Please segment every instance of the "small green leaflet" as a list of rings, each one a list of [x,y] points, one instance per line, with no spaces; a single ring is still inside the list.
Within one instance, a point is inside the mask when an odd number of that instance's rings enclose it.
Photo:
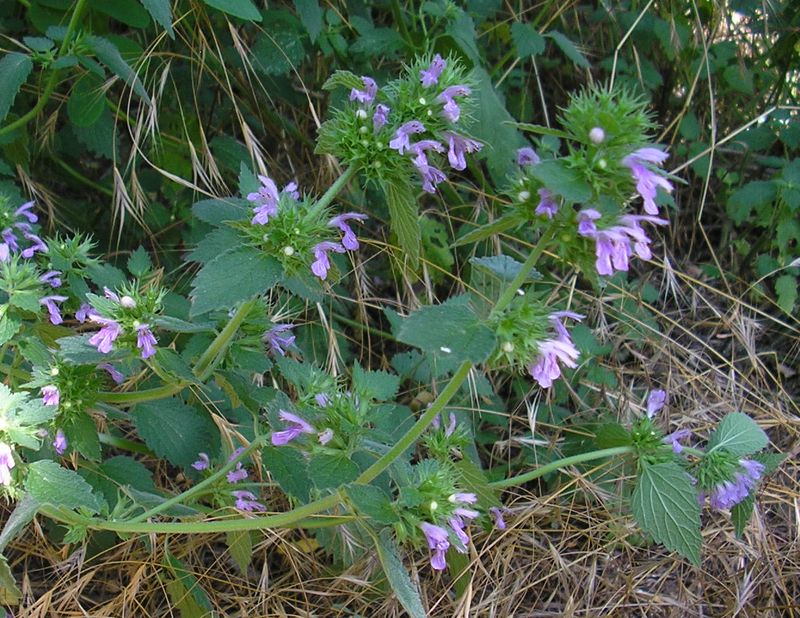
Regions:
[[[245,20],[258,22],[262,21],[262,16],[258,9],[251,0],[203,0],[206,5],[238,18]]]
[[[392,589],[403,607],[412,618],[425,618],[427,614],[423,608],[419,590],[416,584],[412,581],[399,556],[398,551],[389,529],[384,529],[375,540],[379,559]]]
[[[148,94],[137,74],[122,57],[117,47],[109,40],[101,37],[93,36],[88,36],[85,41],[96,55],[99,61],[103,63],[109,70],[128,84],[139,97],[149,105],[153,104],[152,103]]]
[[[419,259],[421,234],[417,204],[408,182],[386,180],[381,183],[386,199],[389,211],[392,231],[396,234],[401,249],[408,258],[410,268],[416,269]]]
[[[155,21],[164,28],[170,37],[174,39],[174,32],[172,26],[172,14],[170,4],[170,0],[141,0],[144,7]]]
[[[545,42],[544,37],[529,24],[524,24],[516,21],[511,27],[512,38],[519,54],[522,58],[539,55],[545,51]]]
[[[33,68],[33,64],[31,58],[27,55],[15,52],[11,52],[4,55],[0,61],[0,122],[4,119],[10,110],[17,95],[22,86],[26,81]]]
[[[308,33],[313,44],[323,29],[323,13],[317,0],[294,0],[294,4],[302,22]]]
[[[29,493],[25,493],[21,499],[19,500],[0,533],[0,553],[4,550],[9,543],[22,531],[33,518],[40,507],[40,503],[33,497]]]
[[[688,475],[678,464],[671,462],[653,465],[643,464],[631,501],[632,512],[641,529],[658,542],[688,558],[694,565],[699,565],[702,539],[700,532],[700,507],[697,500],[697,495]]]
[[[777,296],[777,301],[780,308],[787,313],[791,315],[797,302],[798,296],[798,278],[790,274],[785,274],[778,277],[775,282],[775,289]]]
[[[353,368],[352,378],[354,390],[358,391],[362,396],[380,401],[387,401],[394,398],[400,385],[400,377],[383,371],[368,371],[362,368],[357,362]]]
[[[34,499],[40,503],[70,509],[86,508],[94,514],[100,511],[100,502],[93,493],[90,485],[74,471],[63,468],[53,461],[47,460],[40,460],[31,464],[28,468],[28,476],[25,483],[26,489]]]
[[[557,31],[551,31],[545,35],[553,40],[560,49],[577,67],[587,69],[591,66],[584,54],[579,50],[571,40],[561,33]]]
[[[569,167],[562,161],[552,159],[543,161],[537,165],[531,166],[530,172],[549,189],[573,203],[585,203],[592,197],[592,189],[579,173]]]
[[[138,433],[150,449],[176,466],[188,466],[197,459],[198,445],[209,445],[213,443],[213,423],[206,412],[183,403],[179,398],[163,400],[138,404],[130,413]]]
[[[735,412],[727,415],[719,424],[717,428],[710,437],[708,443],[708,453],[712,452],[722,447],[733,455],[740,456],[750,455],[768,446],[768,438],[762,429],[746,414]]]

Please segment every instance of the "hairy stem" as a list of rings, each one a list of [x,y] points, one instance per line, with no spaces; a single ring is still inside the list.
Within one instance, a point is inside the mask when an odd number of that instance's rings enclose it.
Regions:
[[[211,375],[221,359],[221,355],[230,343],[233,337],[249,313],[258,303],[258,299],[252,299],[242,303],[226,325],[211,344],[201,356],[194,369],[195,375],[204,383]]]
[[[338,194],[352,177],[356,174],[357,170],[356,166],[349,166],[326,191],[313,206],[309,211],[309,216],[312,217],[318,216],[323,210],[329,206]]]

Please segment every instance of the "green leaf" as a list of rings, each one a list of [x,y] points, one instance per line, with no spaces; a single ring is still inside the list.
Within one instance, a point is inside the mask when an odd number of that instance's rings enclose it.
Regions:
[[[592,188],[581,175],[561,160],[549,159],[530,167],[530,173],[539,180],[549,189],[573,203],[582,203],[588,201],[592,195]]]
[[[353,368],[352,380],[353,384],[353,389],[368,399],[374,399],[380,401],[387,401],[393,399],[397,393],[400,383],[400,377],[383,371],[370,371],[364,370],[357,361]]]
[[[182,618],[213,618],[212,606],[207,594],[196,579],[183,562],[166,550],[165,555],[165,566],[174,578],[167,581],[165,586],[171,601],[180,612]]]
[[[524,24],[516,21],[511,27],[512,38],[516,47],[520,57],[531,57],[539,55],[543,53],[545,49],[545,38],[529,24]]]
[[[738,538],[741,538],[746,527],[753,514],[755,501],[753,496],[749,494],[749,496],[734,506],[731,510],[731,519],[734,525],[735,533]]]
[[[192,282],[192,300],[191,317],[198,316],[213,310],[225,310],[242,301],[247,300],[270,289],[281,279],[282,267],[276,259],[258,250],[246,246],[222,254],[202,267]]]
[[[251,562],[253,553],[252,532],[247,530],[227,532],[226,537],[226,543],[228,547],[230,555],[242,574],[246,574],[248,568]]]
[[[785,274],[778,277],[775,282],[775,289],[777,296],[777,301],[780,308],[788,314],[792,314],[798,298],[798,278],[789,274]]]
[[[237,247],[242,243],[242,239],[238,232],[234,229],[229,227],[219,227],[210,231],[186,257],[186,260],[206,263],[211,261],[220,255],[228,251],[233,247]]]
[[[542,135],[546,135],[563,139],[572,139],[572,136],[568,133],[564,131],[537,124],[515,122],[514,125],[519,129],[526,132]]]
[[[591,66],[584,54],[580,51],[572,41],[563,34],[557,31],[550,31],[545,35],[553,40],[559,48],[577,67],[587,69]]]
[[[379,487],[372,485],[351,484],[346,487],[348,496],[360,514],[371,519],[378,524],[385,525],[392,525],[400,520],[399,516],[392,506],[392,502],[390,497],[384,490]]]
[[[83,410],[78,413],[70,416],[68,420],[64,423],[63,429],[71,447],[79,452],[83,456],[92,461],[99,461],[101,456],[101,447],[95,423],[92,417]]]
[[[750,215],[753,209],[771,204],[775,199],[777,192],[777,187],[775,182],[771,181],[753,181],[744,185],[733,193],[728,199],[726,209],[728,214],[736,225],[741,225]]]
[[[213,423],[206,413],[175,398],[139,404],[131,411],[130,415],[139,435],[153,452],[177,466],[187,467],[196,460],[199,450],[208,450],[213,436]]]
[[[252,48],[254,68],[268,76],[287,75],[302,63],[306,55],[306,50],[303,44],[304,38],[300,29],[300,24],[281,19],[276,19],[269,26],[265,23],[265,32],[258,37]]]
[[[491,486],[483,469],[479,467],[476,463],[465,457],[453,465],[458,474],[462,485],[472,493],[475,493],[478,498],[479,504],[486,509],[490,507],[502,507],[502,503],[498,498],[496,492]]]
[[[8,564],[5,556],[0,556],[0,604],[9,606],[12,605],[17,606],[20,602],[22,595],[18,587]]]
[[[700,508],[695,490],[687,473],[677,464],[672,462],[650,465],[642,462],[642,468],[631,501],[632,512],[640,527],[656,541],[688,558],[696,565],[700,565],[700,550],[702,539],[700,532]]]
[[[409,261],[408,265],[412,269],[416,269],[419,261],[421,234],[417,204],[409,184],[405,181],[383,180],[381,185],[385,195],[389,212],[392,231],[396,234],[401,249]]]
[[[626,446],[632,444],[632,439],[629,431],[619,423],[612,422],[602,424],[598,427],[595,433],[595,442],[599,449],[611,448],[621,446]]]
[[[170,0],[141,0],[144,7],[155,21],[164,28],[170,37],[174,39],[174,31],[172,25],[172,14],[170,4]]]
[[[26,492],[17,503],[14,508],[0,533],[0,553],[2,553],[10,542],[30,523],[41,505],[35,498]]]
[[[249,207],[249,202],[243,199],[231,198],[225,199],[213,199],[205,200],[195,203],[192,207],[192,212],[195,217],[205,222],[218,227],[227,221],[240,221],[249,218],[251,215]]]
[[[458,362],[468,360],[477,364],[487,359],[494,349],[496,343],[494,333],[483,325],[469,306],[469,295],[454,297],[439,305],[424,307],[416,311],[401,322],[396,334],[399,341],[419,348],[426,352]]]
[[[456,9],[457,5],[451,5],[457,12],[457,16],[447,25],[447,32],[473,64],[477,66],[481,63],[480,54],[476,41],[477,37],[475,25],[474,21],[467,13],[460,9]]]
[[[708,443],[708,453],[723,448],[734,455],[739,456],[750,455],[765,448],[768,444],[768,437],[752,418],[743,413],[735,412],[727,415],[719,424],[717,428],[710,437]]]
[[[482,270],[487,271],[498,278],[502,281],[509,282],[513,280],[519,272],[523,264],[508,255],[500,255],[498,256],[489,256],[477,258],[470,258],[470,263]],[[525,280],[541,279],[542,275],[533,268]]]
[[[117,47],[110,40],[100,37],[94,36],[90,36],[85,39],[90,48],[93,50],[99,60],[112,72],[128,84],[139,97],[149,105],[151,105],[150,97],[136,73],[122,57]]]
[[[309,469],[313,471],[312,480],[315,486],[320,490],[336,488],[352,481],[358,476],[359,472],[358,466],[348,457],[343,454],[338,455],[320,454],[312,456],[309,462]]]
[[[89,0],[89,5],[92,10],[108,15],[116,20],[134,28],[145,28],[150,25],[150,18],[147,12],[143,8],[140,3],[135,0],[114,0],[110,2],[107,0]]]
[[[26,81],[33,68],[33,63],[30,57],[27,55],[15,52],[11,52],[4,55],[0,62],[0,121],[4,120],[11,108],[16,97],[22,86]]]
[[[315,42],[322,30],[323,26],[323,13],[317,0],[294,0],[294,4],[302,22],[307,31],[312,42]]]
[[[483,225],[468,232],[456,240],[451,246],[455,247],[471,244],[480,241],[520,225],[525,222],[517,213],[511,212],[490,223]],[[466,225],[460,229],[466,228]]]
[[[11,340],[16,335],[20,328],[21,324],[19,320],[6,315],[5,307],[0,308],[1,313],[0,317],[0,346]]]
[[[211,7],[238,18],[245,20],[258,22],[262,21],[262,16],[255,4],[250,0],[203,0],[205,4]]]
[[[269,471],[272,477],[285,493],[305,503],[309,501],[312,483],[308,471],[308,463],[300,452],[290,447],[279,447],[267,446],[262,449],[262,459],[265,469]]]
[[[336,70],[326,81],[321,88],[324,90],[334,90],[341,87],[348,89],[356,88],[358,89],[363,88],[363,82],[361,78],[350,71],[340,70]]]
[[[403,607],[411,618],[425,618],[427,614],[423,607],[418,587],[411,579],[398,554],[398,550],[390,530],[382,530],[379,536],[375,538],[379,559],[392,589]]]
[[[152,262],[149,253],[140,245],[129,257],[127,261],[127,268],[130,273],[136,277],[142,277],[152,269]]]
[[[41,504],[45,504],[70,509],[84,508],[94,513],[98,513],[100,509],[100,503],[93,493],[90,485],[74,471],[63,468],[53,461],[47,460],[40,460],[31,464],[28,468],[28,476],[25,483],[25,487],[32,497]]]

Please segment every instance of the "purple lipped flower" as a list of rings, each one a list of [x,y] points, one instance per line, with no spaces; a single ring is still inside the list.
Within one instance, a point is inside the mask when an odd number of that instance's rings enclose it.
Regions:
[[[517,150],[517,164],[521,166],[536,165],[542,160],[532,147],[522,147]]]
[[[420,80],[423,87],[427,88],[438,83],[439,78],[446,66],[446,61],[437,53],[434,57],[429,67],[420,71]]]
[[[662,389],[657,389],[650,392],[647,399],[647,417],[652,419],[664,406],[667,398],[667,393]]]
[[[318,434],[318,440],[320,444],[324,446],[332,440],[334,436],[334,431],[330,428],[328,428]]]
[[[51,270],[39,277],[39,281],[43,283],[48,284],[53,288],[57,288],[62,285],[62,281],[60,278],[61,272],[56,270]]]
[[[373,130],[377,133],[381,128],[387,124],[388,120],[388,115],[390,111],[389,107],[383,104],[376,105],[372,120],[373,124]]]
[[[653,256],[649,246],[652,241],[647,235],[645,231],[640,224],[646,222],[658,225],[667,225],[669,222],[665,219],[654,216],[642,215],[624,215],[619,218],[619,222],[623,225],[616,227],[619,231],[624,233],[633,241],[635,253],[642,259],[648,260]]]
[[[352,229],[346,222],[352,220],[363,221],[369,218],[367,215],[359,213],[349,212],[334,217],[328,222],[328,226],[333,227],[337,227],[343,234],[341,243],[348,251],[355,251],[360,247],[356,236]]]
[[[315,259],[311,266],[312,273],[322,280],[326,279],[328,271],[330,268],[330,261],[328,255],[329,252],[344,253],[345,249],[341,244],[328,241],[324,241],[314,246],[313,251]]]
[[[248,474],[247,470],[242,466],[241,462],[238,462],[235,468],[227,473],[226,477],[227,481],[231,484],[235,484],[247,478]]]
[[[425,128],[423,124],[416,120],[412,120],[403,124],[396,130],[394,138],[389,143],[389,147],[398,151],[399,154],[403,154],[411,147],[410,142],[410,135],[424,132]]]
[[[713,488],[710,493],[710,503],[712,507],[719,510],[731,508],[748,497],[761,478],[765,469],[764,465],[757,461],[743,459],[738,462],[741,467],[734,475],[733,479],[724,481]]]
[[[4,442],[0,442],[0,483],[6,486],[10,486],[12,481],[11,474],[11,469],[15,468],[15,463],[12,450],[10,446]]]
[[[285,356],[286,352],[294,344],[296,337],[290,333],[295,326],[291,324],[275,324],[271,329],[264,334],[263,338],[265,342],[269,344],[272,352],[281,356]]]
[[[453,504],[475,504],[478,499],[476,494],[474,493],[459,492],[453,494],[448,497],[448,501]]]
[[[113,381],[117,384],[121,384],[125,380],[124,375],[113,366],[109,363],[101,363],[97,365],[97,369],[102,369],[109,373]]]
[[[448,160],[452,168],[461,171],[466,169],[466,161],[465,154],[471,154],[480,151],[483,146],[482,143],[452,132],[446,132],[443,134],[447,137],[448,143]]]
[[[613,228],[605,230],[598,230],[594,235],[596,260],[595,264],[598,274],[603,275],[612,275],[615,270],[628,271],[628,262],[631,251],[629,241],[626,235],[617,229]]]
[[[298,201],[300,198],[300,194],[298,185],[296,181],[291,181],[282,189],[281,194],[285,194],[291,197],[293,200]]]
[[[422,179],[422,186],[423,190],[431,194],[435,193],[437,185],[446,180],[446,176],[442,171],[435,167],[428,165],[418,166],[417,168],[421,175]]]
[[[21,252],[22,257],[29,260],[36,252],[47,253],[48,251],[47,245],[39,237],[32,233],[28,232],[24,232],[23,235],[26,239],[34,243]]]
[[[467,96],[471,93],[471,89],[465,85],[455,85],[447,88],[435,98],[439,103],[444,103],[443,110],[443,114],[447,120],[454,123],[458,121],[460,117],[460,109],[454,98],[459,97]]]
[[[506,523],[503,517],[503,509],[496,507],[490,507],[489,512],[493,518],[495,526],[500,530],[506,530]]]
[[[367,105],[373,101],[377,93],[377,84],[372,78],[365,76],[361,77],[364,89],[360,90],[355,88],[352,89],[350,95],[350,101],[358,101],[359,103]]]
[[[650,163],[656,165],[660,165],[668,158],[668,154],[656,148],[642,148],[623,158],[622,164],[629,167],[636,184],[637,191],[644,201],[644,208],[647,213],[653,215],[659,215],[659,210],[654,200],[659,186],[669,193],[673,190],[673,185],[664,177],[648,168],[645,164]]]
[[[578,233],[582,236],[587,237],[591,237],[597,232],[597,228],[595,221],[599,220],[602,216],[600,212],[591,208],[581,210],[578,214]]]
[[[47,406],[58,406],[60,402],[60,392],[57,386],[53,385],[47,385],[43,387],[42,386],[41,391],[43,404]]]
[[[278,446],[282,446],[295,439],[303,433],[310,434],[316,433],[316,430],[308,423],[305,420],[294,414],[280,409],[279,414],[279,418],[290,425],[287,429],[277,432],[273,432],[271,439],[273,445]]]
[[[208,469],[210,466],[210,460],[208,455],[201,451],[198,455],[198,460],[197,460],[191,464],[192,468],[198,471],[202,471]]]
[[[544,216],[551,220],[557,212],[560,204],[553,199],[553,193],[549,190],[541,187],[538,191],[540,201],[535,210],[535,215]]]
[[[435,570],[444,570],[446,566],[445,554],[450,545],[449,540],[449,536],[445,528],[426,522],[422,522],[419,524],[425,536],[429,547],[433,552],[431,559],[431,567]]]
[[[236,498],[235,507],[240,510],[249,512],[258,511],[265,511],[266,507],[261,503],[257,501],[257,497],[252,492],[244,490],[235,490],[230,493]]]
[[[111,351],[114,341],[118,338],[122,331],[120,324],[114,320],[103,317],[97,314],[90,314],[88,320],[102,325],[101,330],[94,334],[89,340],[89,344],[95,346],[100,353],[108,354]]]
[[[63,302],[67,300],[66,296],[53,295],[44,297],[39,300],[39,304],[43,305],[47,309],[51,323],[55,325],[62,324],[63,320],[57,303]]]
[[[252,192],[247,195],[247,200],[255,203],[255,207],[253,208],[254,216],[251,221],[252,224],[264,225],[268,223],[270,217],[276,216],[278,212],[278,202],[280,198],[277,186],[273,180],[267,176],[263,175],[258,175],[261,185],[256,192]]]
[[[91,315],[96,313],[93,307],[86,303],[82,303],[79,308],[75,315],[76,320],[80,323],[83,324]]]
[[[534,363],[529,369],[531,376],[544,388],[549,388],[555,380],[561,376],[561,369],[559,363],[574,369],[577,365],[576,361],[579,356],[579,352],[575,346],[568,331],[562,322],[562,318],[569,318],[579,321],[585,317],[574,312],[564,311],[555,312],[549,316],[550,321],[557,333],[557,338],[544,340],[539,345],[539,355]]]
[[[109,287],[103,286],[104,297],[119,304],[120,300],[119,296],[113,291],[108,288]]]
[[[466,553],[470,541],[469,537],[464,529],[465,527],[465,523],[463,519],[454,516],[449,518],[448,522],[456,537],[459,540],[460,544],[455,544],[456,551],[460,553]]]
[[[688,438],[692,435],[691,429],[685,428],[671,433],[664,438],[664,442],[671,445],[672,449],[675,454],[680,454],[683,449],[683,445],[679,442]]]
[[[321,407],[327,407],[330,403],[330,399],[327,394],[323,393],[319,393],[314,396],[316,403]]]
[[[68,446],[68,441],[65,435],[61,429],[58,429],[54,440],[52,444],[55,451],[59,456],[63,455],[66,450]]]
[[[450,411],[448,418],[448,425],[445,429],[445,436],[448,437],[452,435],[455,431],[457,423],[456,417],[454,413]],[[438,430],[441,428],[441,420],[438,414],[434,419],[432,424],[435,429]]]
[[[10,260],[10,253],[9,246],[5,243],[0,243],[0,262],[6,262]]]
[[[16,209],[14,215],[18,217],[23,216],[31,223],[36,223],[38,220],[38,216],[30,210],[34,207],[34,201],[29,201]]]
[[[0,234],[3,240],[3,243],[8,245],[8,249],[11,251],[16,251],[20,248],[17,239],[17,238],[12,229],[7,227]]]
[[[414,155],[414,163],[417,167],[428,166],[428,160],[425,151],[430,150],[440,153],[444,152],[444,148],[442,144],[434,140],[421,140],[413,144],[410,148]]]
[[[136,325],[137,339],[136,347],[141,350],[141,358],[146,359],[156,354],[156,350],[154,346],[157,345],[157,341],[150,329],[149,324],[145,324]]]

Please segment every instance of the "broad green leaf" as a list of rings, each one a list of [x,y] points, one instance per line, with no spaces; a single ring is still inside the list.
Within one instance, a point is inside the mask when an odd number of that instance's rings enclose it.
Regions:
[[[363,82],[361,78],[350,71],[340,70],[336,70],[325,82],[322,87],[323,90],[334,90],[340,87],[348,89],[357,88],[363,88]]]
[[[736,412],[727,415],[719,424],[717,428],[710,437],[708,443],[708,453],[712,452],[718,449],[723,448],[734,455],[739,456],[750,455],[765,448],[768,444],[767,436],[754,420],[742,413]]]
[[[775,282],[775,289],[777,296],[778,305],[788,314],[792,313],[797,302],[798,296],[798,278],[789,274],[785,274],[778,277]]]
[[[569,167],[564,161],[551,159],[543,161],[530,167],[530,173],[544,184],[548,189],[565,198],[568,202],[583,203],[589,200],[592,195],[592,188],[577,171]]]
[[[93,334],[87,334],[65,337],[58,340],[58,345],[63,358],[76,364],[94,364],[103,362],[109,360],[109,355],[98,352],[96,348],[87,342]]]
[[[203,0],[205,4],[211,7],[238,18],[249,21],[254,21],[258,22],[262,21],[262,15],[254,3],[250,0]]]
[[[700,507],[697,500],[697,494],[687,473],[678,464],[670,462],[653,465],[643,464],[631,501],[632,512],[640,527],[656,541],[688,558],[697,566],[700,562],[700,550],[702,539],[700,532]]]
[[[28,468],[28,476],[25,483],[25,487],[32,497],[41,504],[47,504],[57,507],[72,509],[84,508],[94,513],[100,512],[100,503],[97,497],[93,494],[91,486],[75,472],[62,467],[50,460],[40,460],[31,464]]]
[[[192,211],[193,215],[202,221],[218,227],[227,221],[240,221],[248,218],[252,215],[248,206],[249,202],[243,199],[233,198],[225,199],[211,199],[205,200],[195,203],[192,207]]]
[[[358,362],[353,366],[352,382],[353,380],[353,389],[359,392],[362,396],[380,401],[387,401],[394,398],[400,385],[400,377],[383,371],[368,371],[363,369]]]
[[[0,317],[0,346],[11,340],[16,335],[20,328],[21,322],[17,319],[8,316],[3,307]]]
[[[285,493],[298,499],[304,503],[309,501],[312,484],[308,469],[308,463],[300,452],[288,446],[278,447],[268,446],[262,449],[262,460],[265,468]]]
[[[27,55],[15,52],[11,52],[4,55],[0,61],[0,121],[4,120],[11,108],[16,97],[22,86],[26,81],[33,68],[33,63],[30,57]]]
[[[318,0],[294,0],[294,4],[302,22],[307,31],[312,42],[315,42],[322,30],[323,26],[323,13],[320,7]]]
[[[189,322],[170,316],[158,316],[152,322],[159,328],[173,332],[186,333],[213,332],[215,328],[215,323],[211,321],[201,322],[197,323],[193,322]]]
[[[470,263],[474,266],[482,270],[487,271],[498,278],[503,281],[512,281],[520,271],[522,264],[510,256],[502,255],[497,256],[490,256],[470,259]],[[541,279],[542,275],[533,268],[526,279],[527,280]]]
[[[108,15],[116,20],[134,28],[145,28],[150,25],[150,18],[148,14],[137,0],[89,0],[89,5],[92,10]]]
[[[603,423],[598,427],[595,433],[595,442],[600,449],[611,448],[621,446],[626,446],[632,444],[632,440],[630,432],[620,424],[615,422]]]
[[[70,120],[76,125],[82,127],[88,127],[97,122],[106,106],[106,101],[101,81],[90,74],[88,74],[77,81],[73,87],[67,103],[67,110]]]
[[[464,458],[454,464],[461,483],[470,492],[476,494],[480,505],[486,509],[490,507],[501,507],[503,503],[498,499],[496,491],[491,487],[484,471],[474,462],[465,456]]]
[[[312,481],[319,490],[335,488],[346,484],[352,481],[358,476],[359,472],[358,466],[348,457],[344,454],[340,455],[318,454],[312,456],[309,462],[309,469],[313,472],[312,477]]]
[[[192,317],[214,310],[226,310],[241,302],[268,291],[281,279],[282,267],[276,259],[258,250],[246,246],[222,254],[202,267],[192,282]]]
[[[564,131],[537,124],[525,123],[513,123],[519,129],[526,132],[542,135],[546,135],[563,139],[572,139],[572,136],[568,133]]]
[[[170,4],[170,0],[141,0],[144,7],[155,21],[164,28],[170,37],[174,39],[174,31],[172,25],[172,14]]]
[[[32,496],[28,493],[25,493],[15,506],[4,526],[0,534],[0,553],[2,553],[10,542],[32,521],[41,504]]]
[[[396,181],[386,180],[381,183],[386,199],[390,217],[391,229],[397,236],[400,247],[404,254],[409,260],[408,264],[411,269],[416,269],[418,265],[421,239],[421,231],[419,222],[418,207],[410,186],[406,181]]]
[[[303,42],[304,38],[300,29],[300,24],[295,24],[282,20],[275,20],[269,29],[265,23],[265,32],[258,37],[252,48],[253,58],[253,66],[259,71],[268,76],[286,75],[301,64],[307,54]]]
[[[212,605],[206,593],[197,580],[182,561],[178,559],[167,550],[165,554],[165,565],[174,578],[166,582],[167,591],[171,601],[179,610],[182,618],[213,618]]]
[[[140,245],[129,257],[127,261],[127,268],[130,273],[136,277],[141,277],[148,273],[152,268],[152,262],[149,253]]]
[[[89,460],[94,461],[99,461],[101,456],[101,447],[95,423],[92,417],[86,411],[80,411],[79,413],[71,415],[63,425],[63,429],[70,445],[74,449]]]
[[[455,247],[471,244],[480,241],[520,225],[525,222],[516,213],[511,212],[490,223],[481,226],[468,232],[456,240],[451,246]],[[463,229],[468,226],[462,226]]]
[[[451,359],[455,362],[469,361],[479,363],[487,359],[496,345],[494,333],[481,323],[469,305],[469,296],[463,295],[454,297],[439,305],[423,307],[402,320],[396,334],[399,341],[414,346],[434,355]]]
[[[253,550],[252,531],[242,530],[244,531],[234,531],[226,533],[226,542],[231,556],[242,574],[246,574],[248,568],[252,559]]]
[[[425,618],[427,614],[423,607],[418,587],[411,579],[398,554],[398,550],[390,530],[386,529],[381,532],[379,536],[375,537],[377,551],[382,567],[393,590],[399,601],[411,618]]]
[[[149,105],[151,104],[150,97],[136,73],[126,61],[122,57],[117,47],[110,40],[100,37],[94,36],[86,37],[86,42],[96,55],[99,60],[113,73],[119,77],[129,85],[137,95]]]
[[[777,193],[777,187],[775,182],[771,181],[753,181],[746,184],[734,192],[728,199],[726,209],[728,214],[736,225],[742,225],[756,207],[768,205],[773,202]]]
[[[746,498],[734,506],[731,510],[731,519],[734,525],[735,534],[739,538],[741,538],[748,523],[752,516],[755,502],[754,497],[751,495]]]
[[[523,58],[525,57],[541,55],[545,49],[545,38],[529,24],[524,24],[516,21],[511,27],[512,38],[517,49],[519,56]]]
[[[208,451],[214,435],[214,425],[205,411],[188,405],[176,398],[138,404],[130,414],[139,435],[153,452],[177,466],[186,467],[197,460],[198,452],[202,450]]]
[[[210,231],[186,257],[187,260],[203,263],[207,263],[234,247],[238,246],[242,243],[242,239],[239,233],[235,229],[228,227],[219,227]]]
[[[399,521],[399,516],[392,506],[392,502],[390,497],[385,491],[378,487],[373,485],[351,484],[347,486],[347,494],[359,513],[364,516],[368,517],[378,524],[385,525],[391,525]]]
[[[591,66],[584,54],[580,51],[572,41],[563,34],[557,31],[550,31],[545,35],[553,40],[559,48],[577,67],[587,69]]]
[[[21,592],[18,587],[8,564],[5,556],[0,556],[0,604],[10,606],[15,606],[19,604],[22,597]]]
[[[456,43],[473,64],[477,66],[480,64],[480,53],[476,41],[477,35],[474,21],[467,13],[460,9],[456,9],[457,13],[455,18],[451,20],[447,27],[447,33],[454,39]],[[454,9],[458,5],[452,5]]]
[[[53,40],[47,37],[26,36],[22,38],[25,45],[34,51],[42,53],[46,53],[54,48],[55,44]]]

